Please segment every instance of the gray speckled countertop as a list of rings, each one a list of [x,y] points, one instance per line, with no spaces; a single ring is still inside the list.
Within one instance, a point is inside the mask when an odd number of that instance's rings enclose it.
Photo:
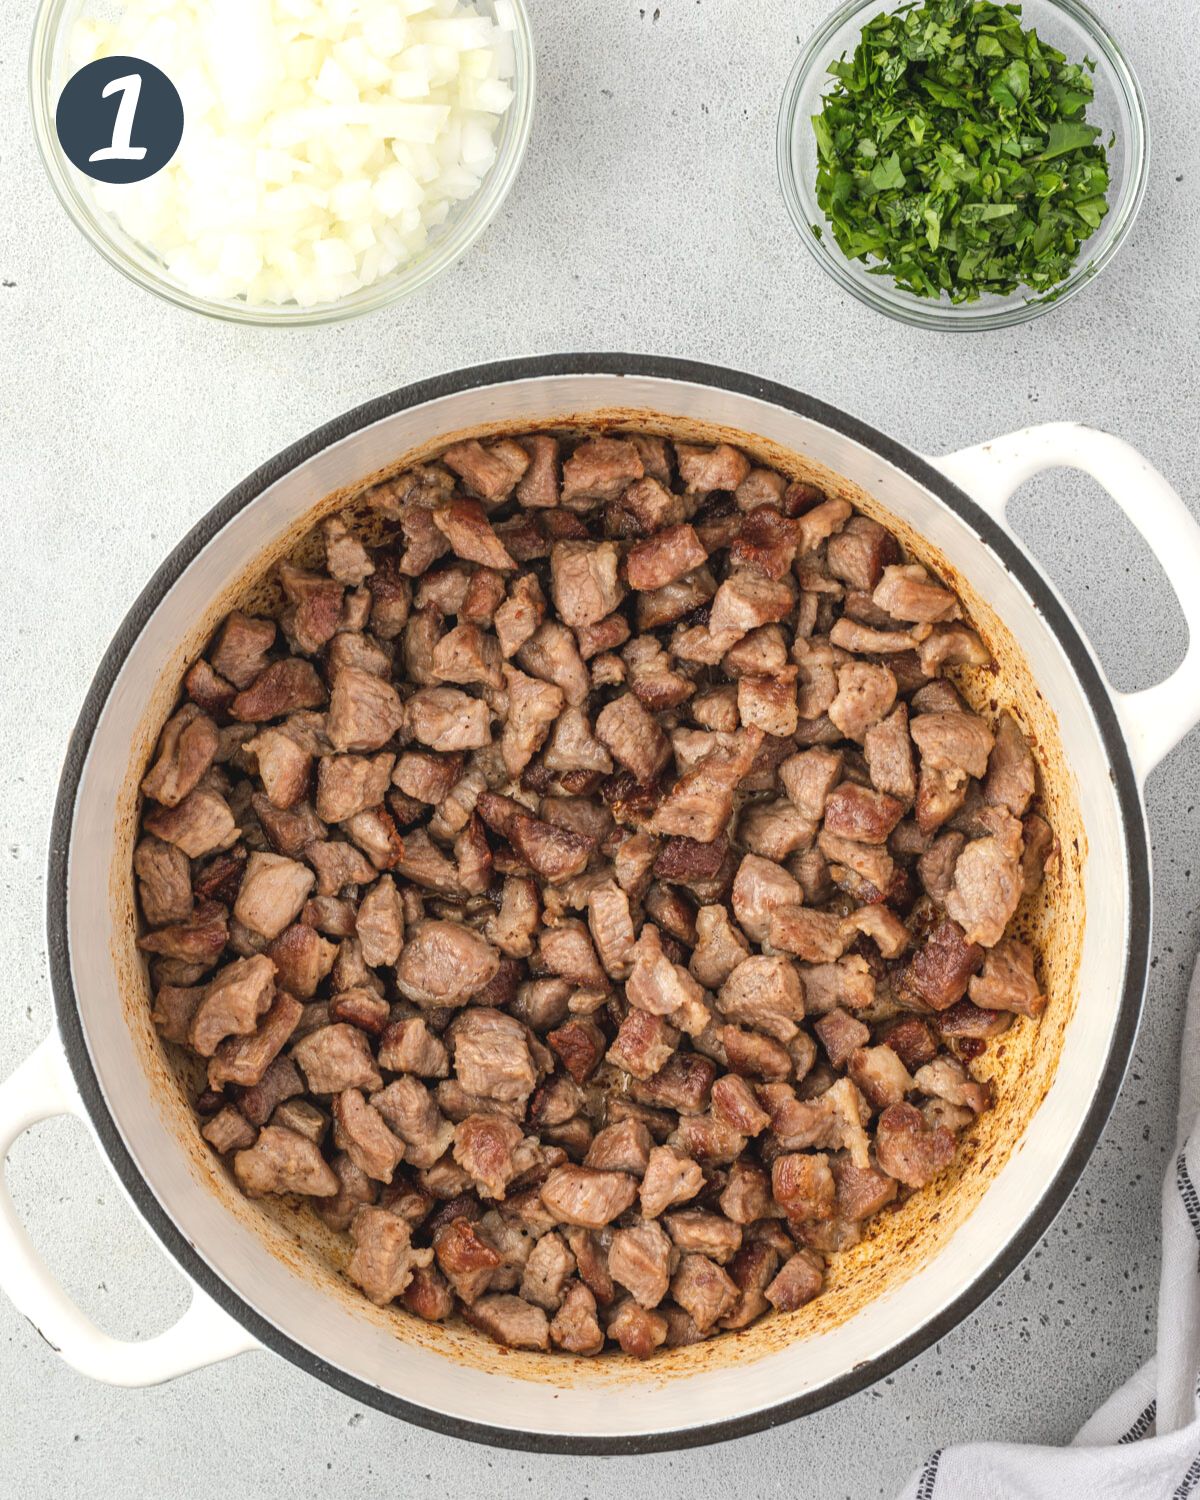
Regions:
[[[881,319],[835,289],[795,241],[773,178],[776,103],[797,45],[827,10],[821,0],[532,0],[542,77],[528,164],[502,216],[465,263],[405,305],[345,326],[310,332],[253,331],[204,322],[155,302],[109,270],[70,227],[41,172],[26,119],[25,62],[31,6],[8,4],[0,17],[0,191],[6,208],[0,228],[0,515],[9,583],[0,673],[0,935],[6,974],[0,1017],[0,1077],[32,1050],[51,1024],[42,918],[48,820],[64,745],[91,676],[120,619],[165,552],[236,481],[274,452],[345,408],[420,376],[487,359],[553,350],[630,348],[728,363],[799,387],[845,407],[921,450],[943,451],[1039,420],[1074,417],[1113,429],[1137,445],[1200,511],[1196,456],[1200,135],[1190,55],[1196,30],[1194,0],[1094,0],[1140,73],[1150,105],[1154,155],[1146,206],[1125,251],[1097,285],[1046,318],[1008,332],[967,338],[916,334]],[[1185,989],[1200,930],[1200,734],[1153,776],[1148,800],[1156,864],[1155,956],[1145,1020],[1120,1102],[1089,1167],[1053,1229],[1003,1288],[949,1337],[878,1386],[816,1417],[717,1448],[644,1459],[568,1460],[492,1451],[403,1426],[339,1396],[275,1357],[258,1353],[147,1392],[114,1391],[73,1374],[0,1297],[0,1494],[62,1497],[452,1493],[664,1497],[695,1493],[884,1497],[931,1447],[975,1436],[1060,1441],[1151,1351],[1157,1276],[1158,1187],[1172,1135],[1174,1067]],[[84,1307],[115,1333],[145,1336],[167,1327],[187,1300],[183,1282],[137,1222],[80,1127],[60,1121],[34,1129],[11,1154],[9,1180],[38,1245]],[[1160,571],[1112,504],[1089,480],[1054,473],[1026,487],[1015,520],[1082,620],[1118,687],[1147,685],[1180,660],[1185,630]]]

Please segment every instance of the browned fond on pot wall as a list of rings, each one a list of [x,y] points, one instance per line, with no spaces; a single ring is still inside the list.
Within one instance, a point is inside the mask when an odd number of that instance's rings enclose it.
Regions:
[[[175,1137],[198,1184],[217,1194],[227,1211],[252,1227],[275,1258],[340,1302],[354,1316],[387,1326],[399,1338],[484,1370],[559,1386],[695,1374],[765,1356],[798,1339],[831,1330],[918,1271],[968,1217],[1013,1152],[1051,1085],[1075,1004],[1084,930],[1083,876],[1087,847],[1071,770],[1065,761],[1056,719],[1005,623],[962,574],[927,541],[864,490],[809,458],[734,428],[614,407],[580,417],[565,413],[537,425],[564,433],[637,430],[698,443],[728,442],[792,478],[809,480],[890,527],[914,559],[927,565],[957,591],[970,622],[991,649],[997,667],[950,673],[974,708],[993,716],[1002,708],[1013,712],[1033,744],[1039,763],[1045,812],[1063,848],[1036,895],[1025,900],[1016,918],[1017,930],[1038,948],[1049,1006],[1038,1025],[1021,1018],[976,1063],[977,1072],[995,1081],[997,1103],[964,1134],[953,1166],[931,1186],[869,1223],[861,1243],[831,1258],[824,1293],[796,1313],[771,1316],[744,1331],[657,1354],[647,1365],[611,1351],[598,1360],[510,1351],[460,1325],[428,1324],[398,1308],[374,1309],[340,1274],[350,1247],[309,1212],[272,1199],[248,1201],[200,1136],[186,1095],[183,1053],[162,1043],[151,1021],[147,969],[135,946],[138,926],[130,859],[138,828],[140,781],[185,672],[229,609],[276,612],[281,596],[266,574],[281,558],[314,559],[321,544],[309,534],[328,513],[355,512],[367,531],[379,524],[361,498],[371,485],[464,439],[529,431],[529,421],[483,424],[438,436],[346,489],[329,494],[263,550],[223,589],[164,664],[134,739],[119,802],[109,893],[113,930],[112,953],[124,1014],[164,1129]]]

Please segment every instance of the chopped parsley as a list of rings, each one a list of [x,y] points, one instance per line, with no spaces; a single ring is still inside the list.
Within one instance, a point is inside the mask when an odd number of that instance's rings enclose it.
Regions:
[[[962,303],[1024,287],[1037,296],[1049,293],[1064,280],[1108,209],[1109,172],[1099,128],[1085,120],[1093,92],[1091,59],[1076,64],[1021,25],[1021,5],[978,0],[924,0],[878,16],[865,26],[852,58],[831,62],[828,72],[837,80],[812,123],[818,147],[817,198],[841,251],[910,293]]]

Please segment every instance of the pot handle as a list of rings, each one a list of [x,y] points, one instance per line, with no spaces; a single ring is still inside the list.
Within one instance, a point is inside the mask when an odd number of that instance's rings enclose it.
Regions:
[[[54,1350],[80,1373],[114,1386],[139,1387],[157,1384],[260,1346],[255,1339],[194,1284],[190,1305],[172,1329],[139,1343],[114,1338],[95,1325],[68,1297],[39,1256],[17,1214],[2,1169],[13,1143],[25,1130],[46,1119],[69,1114],[89,1123],[56,1034],[52,1032],[0,1087],[0,1288]]]
[[[1163,683],[1133,693],[1110,692],[1129,745],[1132,762],[1140,784],[1200,720],[1200,526],[1174,488],[1135,448],[1113,434],[1081,424],[1058,422],[1027,428],[931,461],[1013,535],[1005,515],[1008,501],[1020,484],[1041,471],[1062,466],[1080,469],[1097,480],[1129,518],[1159,561],[1176,595],[1187,622],[1189,639],[1184,661]]]

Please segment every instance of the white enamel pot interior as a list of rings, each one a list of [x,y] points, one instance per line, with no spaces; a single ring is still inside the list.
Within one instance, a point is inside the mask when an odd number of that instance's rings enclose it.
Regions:
[[[0,1154],[32,1120],[70,1109],[85,1115],[133,1203],[197,1286],[185,1322],[150,1344],[120,1344],[86,1322],[40,1266],[0,1188],[0,1284],[72,1364],[100,1378],[143,1385],[262,1343],[364,1402],[424,1425],[497,1444],[564,1451],[636,1451],[713,1441],[813,1410],[877,1380],[960,1320],[1013,1269],[1059,1209],[1101,1131],[1132,1045],[1145,980],[1150,914],[1148,843],[1139,793],[1144,774],[1200,715],[1200,661],[1194,648],[1168,688],[1118,699],[1063,605],[1002,524],[1004,498],[1025,474],[1054,463],[1076,462],[1108,477],[1131,464],[1121,502],[1159,517],[1146,525],[1174,583],[1200,597],[1200,535],[1165,482],[1118,440],[1070,426],[1036,430],[944,462],[981,505],[929,461],[809,397],[723,370],[622,355],[535,359],[447,376],[379,400],[315,433],[244,482],[185,540],[150,583],[103,662],[70,747],[55,823],[49,885],[49,937],[59,1030],[0,1091]],[[587,1361],[501,1352],[466,1329],[444,1329],[371,1307],[338,1276],[339,1250],[301,1215],[245,1202],[198,1138],[179,1083],[148,1022],[144,974],[135,953],[129,862],[138,777],[185,668],[230,603],[251,599],[246,582],[294,545],[317,513],[351,501],[366,479],[466,432],[599,422],[733,440],[886,516],[913,550],[951,576],[1002,665],[999,678],[966,688],[1013,704],[1038,742],[1048,811],[1065,849],[1049,898],[1024,917],[1043,947],[1052,1002],[1041,1028],[1013,1028],[1008,1058],[994,1061],[1002,1099],[945,1184],[936,1185],[835,1266],[827,1294],[797,1314],[639,1365],[620,1358]]]

